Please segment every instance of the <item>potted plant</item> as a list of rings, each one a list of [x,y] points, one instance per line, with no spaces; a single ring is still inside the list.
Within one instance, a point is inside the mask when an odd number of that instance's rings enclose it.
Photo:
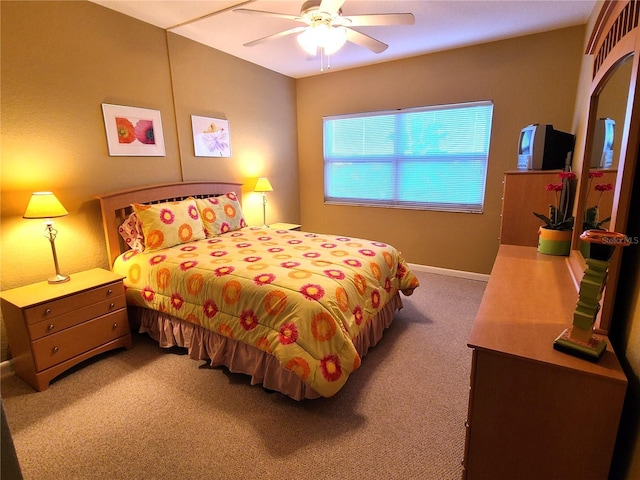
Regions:
[[[549,205],[549,212],[548,216],[533,211],[535,216],[542,220],[545,223],[539,229],[538,251],[543,254],[556,255],[568,255],[570,251],[572,232],[574,224],[574,218],[569,211],[569,200],[568,196],[569,188],[569,182],[575,179],[576,175],[572,172],[559,172],[560,183],[547,184],[546,191],[554,193],[554,203]]]
[[[598,199],[595,205],[588,207],[585,211],[583,223],[583,231],[592,229],[597,230],[605,230],[604,225],[609,222],[611,218],[610,216],[601,220],[599,218],[599,207],[602,196],[605,192],[613,190],[614,186],[610,183],[596,183],[594,187],[595,192],[599,192]],[[589,191],[590,189],[593,178],[601,178],[605,173],[601,171],[593,171],[589,173]]]
[[[605,225],[611,220],[611,215],[603,219],[599,219],[599,208],[602,197],[605,192],[613,190],[614,186],[610,183],[596,183],[593,187],[595,191],[599,193],[597,201],[595,205],[586,208],[585,210],[582,228],[583,231],[592,230],[606,230]],[[580,248],[583,255],[586,259],[590,257],[590,249],[591,243],[581,241]],[[589,184],[588,191],[591,191],[591,184],[594,178],[602,178],[605,172],[599,171],[591,171],[589,174]]]

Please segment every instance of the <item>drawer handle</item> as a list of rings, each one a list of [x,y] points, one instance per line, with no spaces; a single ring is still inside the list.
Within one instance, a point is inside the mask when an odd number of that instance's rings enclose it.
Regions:
[[[112,289],[108,289],[106,293],[108,297],[109,296],[113,293],[111,292],[113,292]]]
[[[471,427],[470,426],[469,422],[467,421],[469,420],[465,420],[464,422],[464,426],[467,428]]]
[[[51,314],[51,310],[52,309],[48,308],[44,311],[44,315],[46,316]]]
[[[53,346],[52,353],[56,354],[54,353],[58,353],[59,349],[59,347],[55,346],[54,348]]]
[[[114,323],[112,326],[112,327],[115,331],[118,327],[118,323]]]
[[[52,330],[55,328],[54,324],[49,324],[47,328],[47,330],[51,331]]]
[[[109,309],[113,309],[115,307],[115,303],[110,303],[109,305]]]

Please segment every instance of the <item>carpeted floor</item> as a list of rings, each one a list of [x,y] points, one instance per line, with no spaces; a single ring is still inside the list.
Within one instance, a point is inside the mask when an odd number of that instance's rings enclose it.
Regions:
[[[404,306],[380,343],[364,358],[361,368],[352,375],[344,388],[333,398],[299,402],[249,384],[247,377],[219,369],[200,368],[204,364],[174,352],[163,351],[146,336],[134,335],[134,349],[108,353],[86,363],[54,381],[48,390],[37,393],[13,375],[1,379],[3,403],[25,479],[342,479],[460,479],[464,445],[471,353],[466,342],[486,284],[478,281],[418,272],[422,286],[410,297],[403,297]]]

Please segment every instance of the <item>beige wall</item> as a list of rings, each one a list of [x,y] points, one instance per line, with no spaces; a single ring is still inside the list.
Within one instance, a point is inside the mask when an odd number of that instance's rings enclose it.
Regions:
[[[551,32],[433,54],[377,65],[301,79],[297,83],[297,94],[301,216],[304,229],[378,239],[393,244],[403,252],[409,262],[471,272],[489,273],[498,247],[503,171],[517,167],[517,140],[520,129],[529,123],[550,123],[560,130],[572,132],[576,92],[583,53],[584,27],[580,26]],[[322,117],[326,115],[473,101],[493,100],[494,111],[484,212],[480,214],[453,213],[328,205],[323,204],[323,183],[311,180],[323,177],[322,138]]]
[[[299,217],[295,95],[295,81],[171,33],[168,40],[176,108],[176,119],[185,181],[208,179],[214,180],[231,179],[245,183],[243,190],[243,206],[249,225],[262,224],[262,197],[252,191],[258,177],[267,176],[275,190],[268,195],[267,222],[297,222]],[[232,157],[228,159],[195,157],[192,137],[191,114],[230,120]]]
[[[270,221],[299,221],[297,173],[295,87],[294,80],[171,34],[167,36],[165,31],[88,2],[18,2],[0,1],[2,46],[1,109],[1,226],[0,287],[6,289],[44,280],[54,273],[50,245],[41,235],[43,228],[41,221],[21,219],[32,191],[53,190],[70,214],[55,221],[60,233],[56,242],[62,273],[72,273],[94,267],[108,267],[99,206],[93,195],[138,185],[198,179],[244,182],[243,205],[249,224],[262,224],[262,200],[251,191],[257,176],[268,175],[274,187],[268,207]],[[161,112],[166,151],[165,157],[109,157],[101,108],[102,102],[156,109]],[[232,158],[194,158],[190,114],[225,117],[230,121]],[[8,359],[6,333],[2,330],[2,360]]]

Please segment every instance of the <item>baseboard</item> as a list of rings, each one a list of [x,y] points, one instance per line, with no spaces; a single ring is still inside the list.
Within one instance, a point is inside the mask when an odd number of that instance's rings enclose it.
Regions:
[[[407,264],[412,270],[435,274],[450,276],[485,282],[489,281],[489,275],[472,272],[449,269],[438,267],[428,266],[416,264]]]
[[[11,360],[7,360],[0,363],[0,377],[4,377],[8,375],[12,375],[14,372],[12,366]]]

